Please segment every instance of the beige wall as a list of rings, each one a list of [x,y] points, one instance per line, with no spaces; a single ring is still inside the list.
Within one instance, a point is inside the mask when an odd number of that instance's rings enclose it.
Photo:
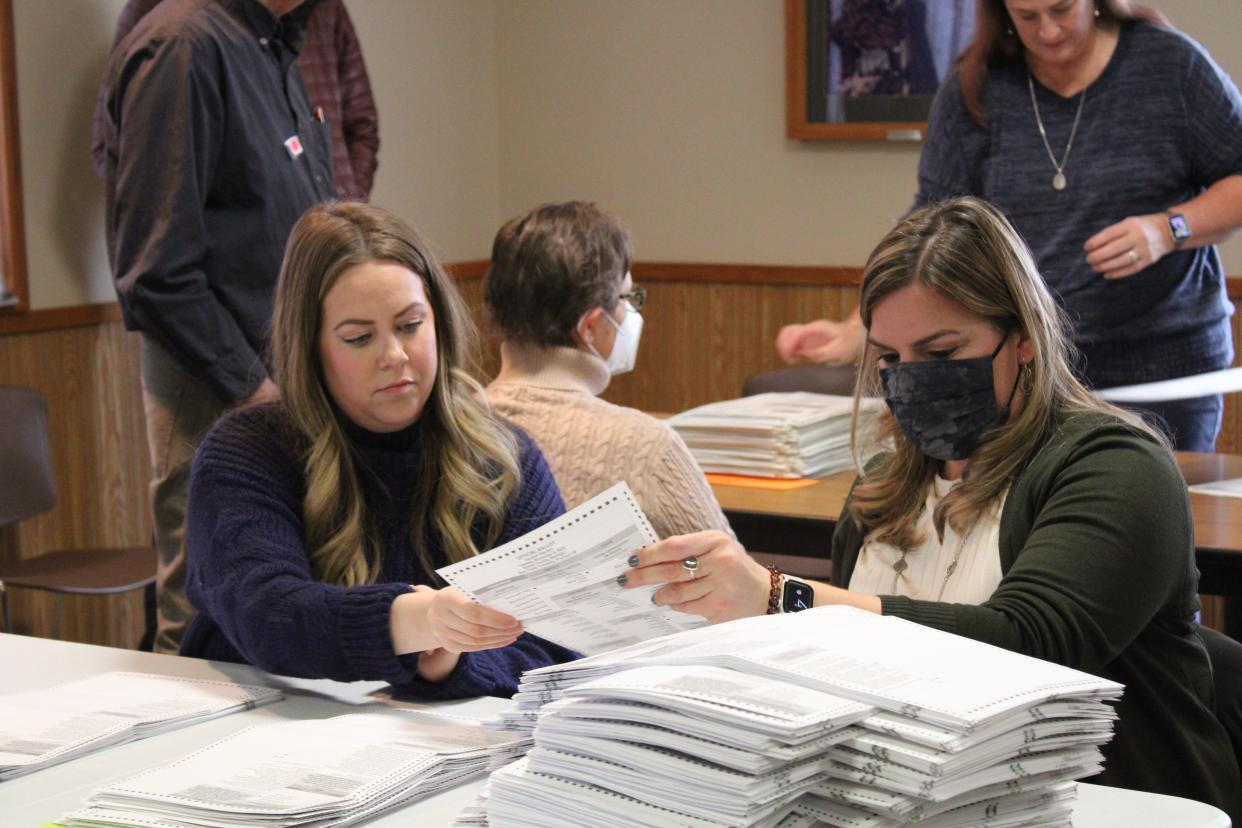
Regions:
[[[640,258],[664,260],[857,265],[912,198],[917,145],[790,142],[784,138],[783,3],[773,0],[350,0],[380,109],[382,150],[374,199],[412,219],[447,260],[485,257],[499,221],[544,199],[592,198],[622,217],[633,233]],[[26,222],[32,304],[39,309],[112,299],[113,293],[103,244],[101,187],[89,167],[89,117],[121,0],[14,0]],[[1242,79],[1242,4],[1237,0],[1157,0],[1178,25],[1202,41],[1233,77]],[[1225,247],[1227,271],[1242,276],[1242,240]]]
[[[822,264],[861,264],[874,241],[909,206],[919,146],[870,143],[800,143],[784,138],[784,6],[776,0],[528,0],[498,6],[498,58],[501,75],[501,209],[508,216],[544,199],[593,198],[621,217],[633,234],[639,259]]]
[[[114,297],[104,244],[102,186],[90,166],[90,124],[94,102],[122,0],[14,0],[20,138],[30,297],[34,309],[109,300]]]
[[[350,0],[348,4],[363,48],[380,116],[381,141],[380,162],[372,200],[405,216],[432,242],[438,255],[450,261],[486,257],[498,212],[498,140],[494,10],[492,0]]]

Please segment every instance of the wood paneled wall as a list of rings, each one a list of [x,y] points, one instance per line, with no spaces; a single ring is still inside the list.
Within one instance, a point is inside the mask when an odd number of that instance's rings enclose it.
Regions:
[[[138,339],[115,321],[90,326],[0,336],[0,384],[37,388],[46,396],[58,494],[56,508],[9,531],[4,556],[28,557],[61,548],[139,545],[150,542],[152,529],[147,494],[149,467],[138,366]],[[64,599],[63,639],[134,647],[143,629],[143,605],[140,591],[122,596],[69,596]],[[9,589],[14,632],[38,635],[51,634],[55,600],[48,594],[32,590]]]
[[[857,303],[856,288],[829,286],[647,282],[648,297],[644,312],[644,330],[635,371],[615,378],[604,395],[610,401],[635,408],[670,412],[740,395],[743,382],[752,373],[782,365],[772,345],[781,326],[817,318],[843,318]]]
[[[0,384],[39,388],[47,397],[60,499],[54,510],[0,536],[0,558],[37,555],[52,549],[78,545],[133,545],[150,541],[151,521],[147,495],[149,469],[138,366],[138,339],[107,313],[101,320],[85,326],[43,331],[0,332]],[[646,410],[675,411],[738,395],[747,375],[780,365],[772,345],[780,326],[817,317],[840,318],[852,308],[858,293],[851,286],[814,284],[796,273],[792,284],[764,283],[756,279],[714,281],[700,274],[685,280],[647,273],[636,263],[636,279],[648,289],[644,331],[636,371],[616,378],[604,395],[613,402]],[[66,599],[62,638],[131,647],[141,637],[143,618],[140,594],[122,597]],[[54,602],[45,594],[12,589],[10,600],[16,632],[49,636]],[[1218,450],[1242,454],[1242,401],[1235,394],[1228,398]],[[460,285],[476,315],[481,308],[480,267],[471,267]],[[498,366],[495,343],[487,342],[482,369],[488,378]],[[1234,314],[1235,344],[1240,340],[1239,316]]]

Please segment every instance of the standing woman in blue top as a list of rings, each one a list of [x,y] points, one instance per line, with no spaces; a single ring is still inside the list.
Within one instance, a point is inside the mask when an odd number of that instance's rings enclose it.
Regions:
[[[1197,42],[1170,27],[1161,13],[1121,0],[979,0],[975,37],[934,100],[920,164],[916,207],[964,195],[981,196],[999,207],[1031,246],[1043,278],[1067,312],[1088,385],[1100,388],[1169,379],[1229,367],[1233,352],[1223,270],[1216,244],[1242,225],[1242,100],[1236,86]],[[1220,427],[1223,398],[1215,396],[1142,406],[1167,422],[1177,449],[1212,451]],[[783,331],[777,347],[786,358],[849,358],[861,350],[861,327],[856,319],[843,327],[823,320]]]
[[[366,204],[317,205],[302,216],[290,235],[276,293],[271,355],[282,401],[234,412],[220,421],[204,441],[193,464],[188,512],[188,595],[199,612],[182,643],[182,654],[254,664],[273,673],[344,680],[384,680],[429,697],[513,694],[522,670],[573,658],[573,653],[524,633],[516,619],[473,602],[451,587],[438,588],[434,568],[470,557],[536,528],[565,510],[554,481],[534,442],[490,413],[478,384],[465,372],[476,334],[460,295],[418,235],[393,214]]]

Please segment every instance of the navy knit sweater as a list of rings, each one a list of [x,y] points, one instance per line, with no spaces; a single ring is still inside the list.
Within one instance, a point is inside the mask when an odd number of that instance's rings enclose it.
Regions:
[[[1023,61],[993,66],[982,93],[988,126],[978,126],[967,112],[956,74],[949,75],[933,105],[919,170],[918,206],[962,195],[976,195],[998,205],[1031,247],[1043,277],[1070,319],[1075,343],[1084,351],[1086,379],[1099,387],[1160,380],[1228,367],[1232,357],[1230,313],[1220,256],[1215,246],[1178,250],[1129,278],[1106,280],[1088,266],[1083,245],[1090,236],[1129,216],[1159,212],[1193,198],[1219,179],[1242,173],[1242,100],[1237,87],[1201,46],[1186,35],[1141,22],[1123,24],[1115,52],[1100,76],[1088,87],[1078,127],[1064,170],[1069,185],[1060,192],[1051,187],[1054,168],[1039,132]],[[1063,98],[1035,80],[1034,87],[1040,115],[1058,162],[1065,150],[1079,107],[1080,97]]]
[[[253,664],[275,674],[342,680],[383,680],[426,698],[456,698],[481,695],[513,695],[522,670],[576,658],[577,654],[526,633],[509,647],[463,654],[456,669],[444,683],[428,683],[417,676],[417,655],[396,656],[390,642],[389,617],[392,601],[415,584],[439,585],[421,566],[414,551],[409,525],[420,457],[420,424],[392,434],[374,434],[353,426],[349,431],[362,459],[360,475],[368,508],[376,516],[383,561],[377,583],[349,588],[316,581],[306,552],[302,508],[305,483],[298,442],[281,406],[274,404],[236,411],[219,421],[202,443],[193,463],[187,516],[188,596],[198,611],[181,646],[182,655]],[[564,506],[554,480],[536,445],[520,430],[522,484],[513,499],[497,545],[512,540],[563,513]],[[438,567],[447,562],[435,536],[428,543]]]

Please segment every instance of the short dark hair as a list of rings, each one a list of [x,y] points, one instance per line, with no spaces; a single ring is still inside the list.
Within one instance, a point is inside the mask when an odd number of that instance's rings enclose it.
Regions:
[[[612,310],[619,300],[621,285],[630,267],[632,252],[629,236],[614,218],[602,212],[593,203],[575,201],[543,205],[504,224],[495,237],[490,267],[484,281],[484,296],[491,322],[505,340],[543,346],[574,345],[572,334],[583,315],[597,306]]]

